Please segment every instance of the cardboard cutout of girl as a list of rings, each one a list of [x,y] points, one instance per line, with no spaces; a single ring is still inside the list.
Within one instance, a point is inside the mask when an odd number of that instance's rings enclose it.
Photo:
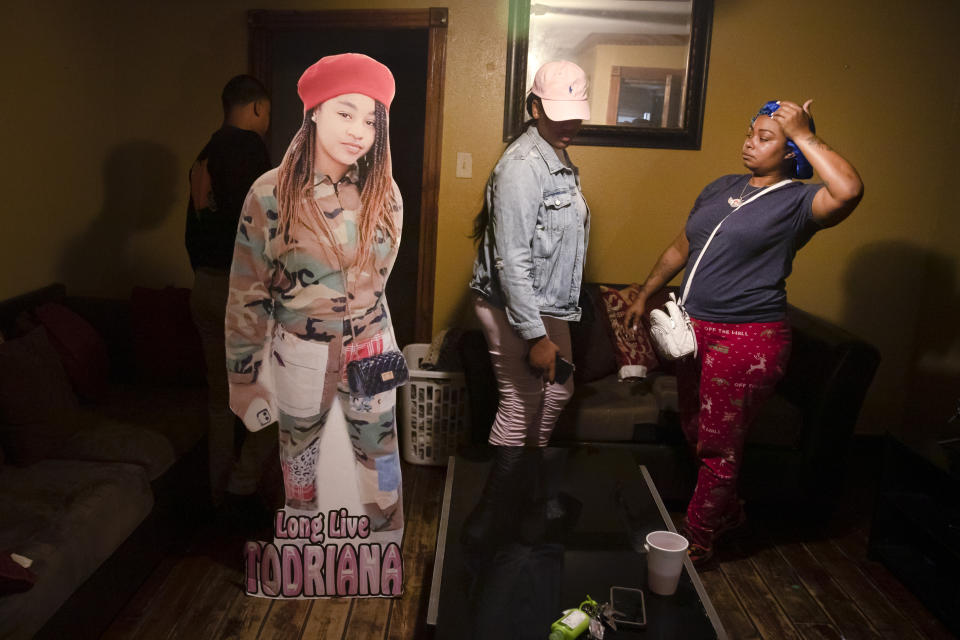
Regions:
[[[346,376],[347,363],[397,349],[385,295],[386,283],[398,252],[402,219],[402,198],[393,179],[388,134],[388,112],[396,87],[388,67],[364,55],[349,53],[322,58],[303,73],[297,87],[304,106],[303,124],[290,143],[280,167],[264,174],[252,185],[239,220],[226,313],[226,346],[231,408],[252,431],[278,421],[286,507],[276,513],[273,543],[248,542],[246,552],[247,594],[267,597],[398,596],[402,593],[401,543],[403,518],[394,389],[371,396],[351,394]],[[353,464],[336,465],[344,471],[318,486],[318,467],[323,441],[334,430],[346,430],[353,453]]]

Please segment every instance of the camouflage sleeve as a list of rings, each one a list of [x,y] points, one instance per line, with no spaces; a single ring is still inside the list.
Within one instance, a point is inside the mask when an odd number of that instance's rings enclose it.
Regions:
[[[392,216],[399,236],[394,241],[394,246],[392,252],[392,259],[388,267],[386,278],[391,273],[394,265],[401,240],[403,221],[403,204],[402,195],[396,182],[394,180],[392,194],[393,199]]]
[[[393,184],[393,194],[396,207],[395,212],[395,217],[397,228],[398,230],[402,230],[403,220],[403,206],[402,195],[398,186],[395,181]],[[399,245],[399,238],[397,241],[397,245]]]
[[[268,347],[272,330],[273,302],[270,290],[273,268],[268,238],[271,233],[270,222],[276,220],[276,202],[273,186],[257,181],[250,189],[243,206],[238,225],[230,277],[230,285],[225,318],[225,336],[226,364],[230,390],[230,406],[233,412],[241,418],[249,429],[257,430],[276,419],[276,412],[269,409],[274,406],[273,392],[264,367],[264,357],[269,357]]]

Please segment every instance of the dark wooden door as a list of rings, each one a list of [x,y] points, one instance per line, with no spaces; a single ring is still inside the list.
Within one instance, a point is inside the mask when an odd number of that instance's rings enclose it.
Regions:
[[[395,76],[397,91],[390,113],[390,137],[394,176],[404,200],[404,222],[400,251],[386,291],[399,344],[430,341],[432,318],[440,144],[443,64],[445,49],[446,11],[434,9],[417,11],[251,12],[251,72],[267,84],[273,99],[270,146],[273,163],[278,165],[292,137],[302,122],[302,105],[296,93],[296,83],[303,70],[323,56],[347,52],[364,53],[387,65]]]

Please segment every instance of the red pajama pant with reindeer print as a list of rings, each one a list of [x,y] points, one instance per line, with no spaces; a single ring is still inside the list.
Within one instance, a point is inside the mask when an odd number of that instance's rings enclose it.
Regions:
[[[720,323],[692,319],[698,346],[698,357],[684,359],[678,366],[678,400],[681,423],[686,439],[694,450],[698,463],[697,484],[687,510],[687,530],[692,542],[710,548],[717,531],[738,522],[741,517],[737,486],[746,434],[764,401],[772,395],[775,385],[783,376],[790,353],[791,333],[787,321],[755,323]]]

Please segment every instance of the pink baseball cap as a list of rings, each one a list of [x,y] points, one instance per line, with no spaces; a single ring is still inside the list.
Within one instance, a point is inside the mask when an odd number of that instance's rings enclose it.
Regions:
[[[563,60],[545,63],[537,71],[530,92],[540,98],[546,115],[550,120],[559,121],[578,119],[587,121],[590,117],[590,109],[587,97],[587,85],[586,74],[579,66],[572,62]]]

